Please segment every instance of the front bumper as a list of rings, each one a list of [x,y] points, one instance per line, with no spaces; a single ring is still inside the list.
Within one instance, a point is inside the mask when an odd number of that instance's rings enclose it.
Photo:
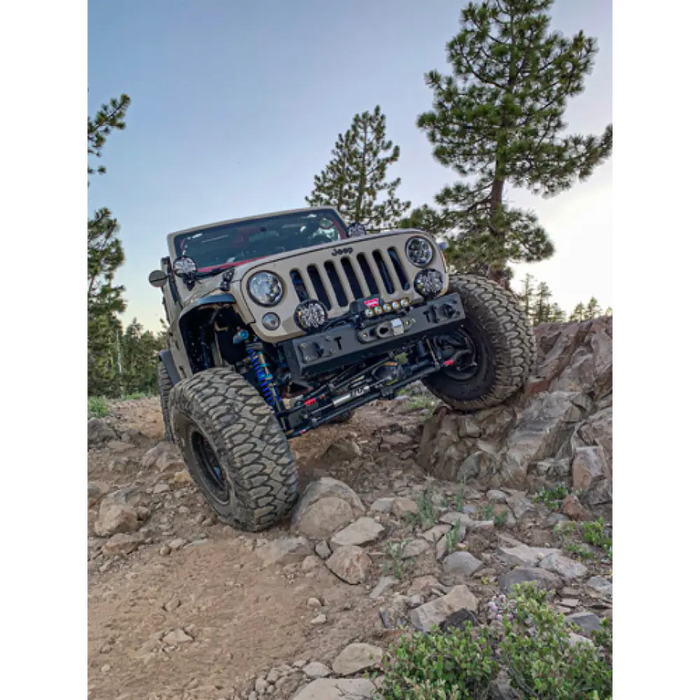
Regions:
[[[296,378],[306,377],[348,366],[415,343],[423,339],[448,332],[461,323],[466,316],[459,294],[452,293],[402,311],[387,314],[376,319],[365,319],[360,323],[347,322],[324,331],[293,339],[282,344],[291,374]]]

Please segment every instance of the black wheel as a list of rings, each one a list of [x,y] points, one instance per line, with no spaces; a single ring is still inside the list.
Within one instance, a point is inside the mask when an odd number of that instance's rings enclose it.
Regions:
[[[158,384],[164,427],[164,439],[169,442],[174,442],[170,421],[169,398],[173,385],[163,363],[158,361]]]
[[[270,408],[256,390],[234,370],[227,368],[214,368],[202,372],[177,384],[170,393],[170,411],[172,431],[193,479],[221,520],[239,529],[257,531],[273,526],[293,507],[298,495],[298,477],[296,465],[284,433]]]
[[[497,284],[485,278],[472,275],[458,275],[451,278],[450,291],[459,293],[466,312],[466,320],[455,332],[435,339],[445,357],[454,361],[451,365],[425,378],[422,383],[436,396],[454,408],[473,411],[501,404],[522,387],[534,368],[537,348],[533,333],[515,297]]]

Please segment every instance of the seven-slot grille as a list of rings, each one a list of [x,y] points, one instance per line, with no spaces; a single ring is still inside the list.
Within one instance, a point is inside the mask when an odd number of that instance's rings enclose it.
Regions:
[[[312,264],[294,269],[290,273],[292,285],[300,301],[315,298],[324,303],[328,309],[348,307],[351,301],[377,295],[386,298],[400,295],[410,289],[410,282],[404,266],[395,248],[391,247],[385,251],[377,249],[369,253],[360,253],[340,256],[335,259],[330,259],[321,264]]]

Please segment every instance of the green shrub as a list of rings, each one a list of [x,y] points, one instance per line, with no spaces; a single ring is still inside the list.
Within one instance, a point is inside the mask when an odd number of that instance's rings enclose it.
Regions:
[[[107,416],[109,413],[109,408],[106,399],[103,397],[88,397],[88,418],[103,417]]]
[[[543,488],[534,496],[534,500],[542,503],[547,507],[553,510],[558,510],[562,505],[563,501],[568,494],[567,487],[560,485],[550,489]]]
[[[433,502],[434,490],[429,486],[416,500],[418,510],[416,514],[411,514],[410,521],[414,524],[419,526],[424,530],[436,524],[438,517]]]
[[[596,646],[585,644],[569,644],[570,632],[562,615],[556,613],[547,603],[547,592],[535,586],[525,584],[515,588],[515,605],[512,619],[505,617],[503,621],[504,636],[499,648],[501,663],[505,666],[512,686],[530,700],[589,700],[610,698],[612,694],[612,669],[611,665],[612,645],[611,635],[603,627],[602,634],[596,635],[596,643],[603,645],[602,650]]]
[[[612,545],[612,540],[605,534],[605,526],[602,516],[598,521],[585,522],[581,523],[581,532],[583,540],[591,545],[604,548]]]
[[[468,622],[462,630],[454,628],[447,633],[415,634],[403,637],[390,651],[383,661],[384,678],[381,690],[384,700],[485,700],[489,695],[489,683],[498,674],[498,665],[494,657],[488,634],[485,630],[475,631]]]

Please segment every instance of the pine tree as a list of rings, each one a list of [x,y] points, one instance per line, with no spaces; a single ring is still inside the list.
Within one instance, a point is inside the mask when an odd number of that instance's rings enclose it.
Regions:
[[[87,221],[88,245],[88,395],[117,396],[121,394],[120,347],[122,328],[117,315],[126,309],[123,297],[124,287],[113,284],[116,270],[124,261],[123,247],[117,236],[119,225],[107,208],[101,208]],[[117,99],[112,99],[109,105],[102,105],[93,120],[88,116],[88,157],[101,157],[106,138],[113,129],[121,130],[125,128],[124,117],[131,100],[126,94]],[[88,165],[88,175],[105,172],[105,167],[100,167],[96,170]]]
[[[395,193],[401,181],[399,177],[387,183],[387,168],[398,161],[400,153],[399,146],[386,139],[386,117],[381,112],[380,106],[376,106],[373,112],[366,111],[354,116],[351,126],[345,133],[339,135],[332,153],[332,159],[320,175],[315,176],[313,192],[305,201],[311,206],[335,206],[347,222],[358,222],[373,230],[392,228],[410,207],[410,202],[402,202]]]
[[[157,393],[157,361],[158,353],[162,347],[162,338],[149,331],[145,331],[142,325],[134,318],[124,332],[121,343],[122,357],[122,374],[123,394],[129,394],[144,393],[149,395]]]
[[[533,317],[533,325],[537,325],[548,322],[550,321],[551,313],[551,307],[548,300],[553,296],[547,284],[542,282],[538,285],[535,297],[535,301]]]
[[[586,318],[591,319],[599,317],[603,315],[603,311],[595,297],[591,297],[586,307],[585,312]]]
[[[534,276],[528,273],[523,280],[521,293],[517,295],[525,316],[531,324],[533,323],[535,310],[535,281]]]
[[[569,321],[573,321],[580,322],[586,320],[586,308],[583,303],[578,303],[575,307],[572,313],[569,318]]]
[[[552,256],[555,247],[533,213],[511,207],[504,198],[506,184],[548,197],[569,189],[579,180],[584,180],[612,153],[612,125],[608,126],[601,136],[563,135],[567,125],[563,118],[568,99],[584,92],[584,78],[592,70],[596,50],[595,40],[580,32],[570,39],[549,31],[551,0],[487,0],[469,3],[461,12],[461,30],[446,47],[453,74],[445,76],[434,70],[426,74],[426,83],[434,92],[433,110],[419,116],[417,123],[434,146],[434,157],[442,164],[455,170],[464,180],[446,187],[436,196],[436,202],[450,211],[459,229],[460,239],[452,254],[459,255],[465,268],[485,269],[491,278],[504,282],[503,272],[510,262],[535,262]]]

